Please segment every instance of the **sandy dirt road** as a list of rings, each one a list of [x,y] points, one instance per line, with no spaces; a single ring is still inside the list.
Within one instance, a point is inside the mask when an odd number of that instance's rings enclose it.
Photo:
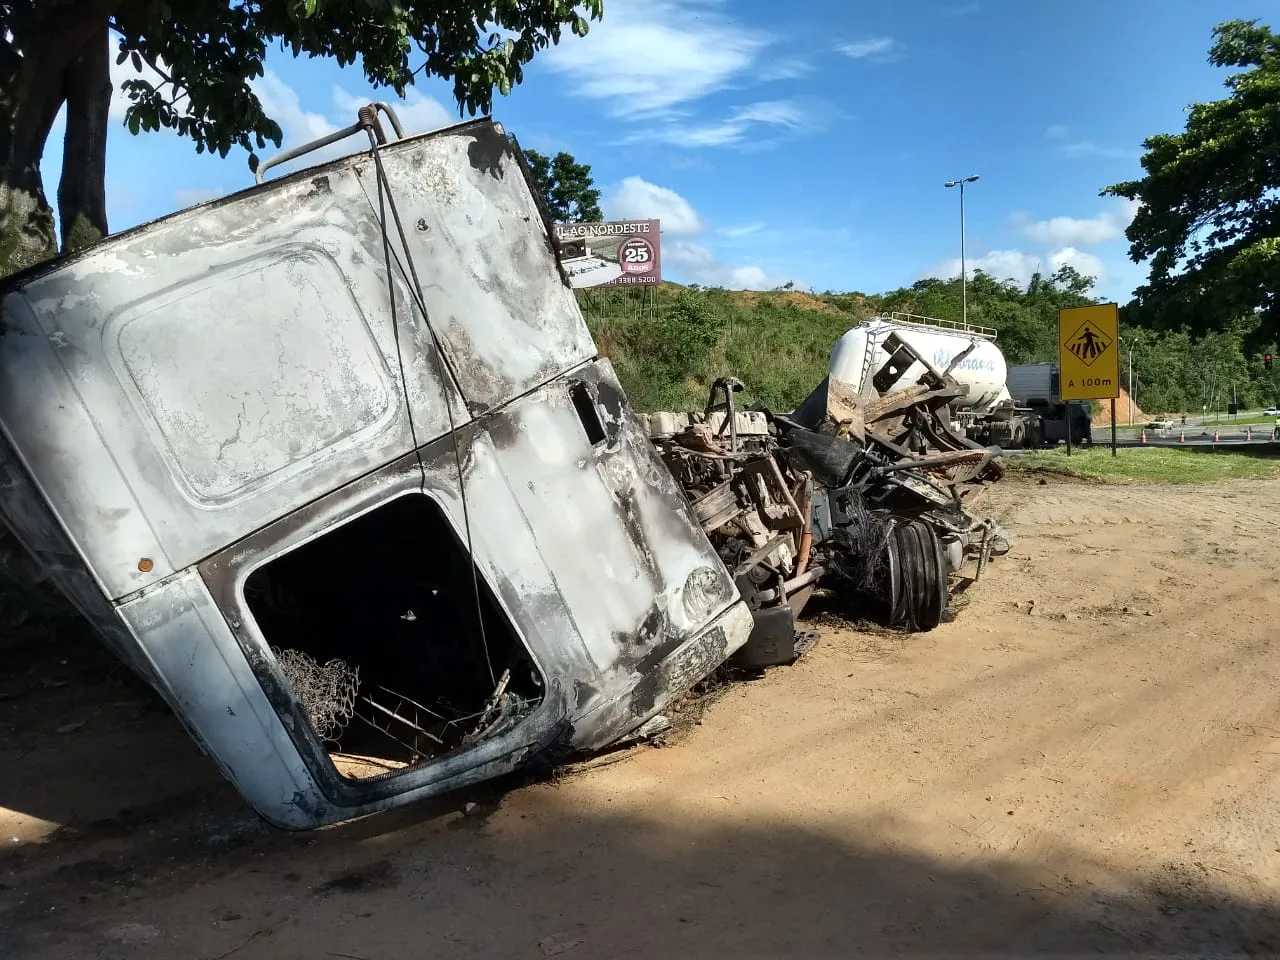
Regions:
[[[550,782],[499,787],[308,835],[282,834],[258,825],[162,710],[149,709],[134,688],[59,650],[14,677],[0,706],[0,956],[268,960],[297,958],[566,957],[1130,956],[1280,955],[1280,480],[1197,488],[1119,487],[1013,480],[992,498],[1019,541],[969,592],[957,619],[928,635],[905,638],[825,624],[821,644],[796,665],[730,688],[687,733],[663,748],[643,747]]]

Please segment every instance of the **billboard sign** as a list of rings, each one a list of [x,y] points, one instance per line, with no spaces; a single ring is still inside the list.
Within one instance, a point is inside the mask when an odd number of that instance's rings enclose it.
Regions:
[[[653,285],[661,282],[660,220],[639,220],[554,224],[554,233],[562,265],[573,287]]]

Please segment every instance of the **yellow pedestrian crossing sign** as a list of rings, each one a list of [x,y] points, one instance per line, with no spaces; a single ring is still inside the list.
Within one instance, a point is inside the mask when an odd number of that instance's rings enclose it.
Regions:
[[[1118,305],[1111,303],[1064,309],[1059,311],[1059,355],[1060,395],[1063,400],[1114,399],[1119,396],[1119,360]]]

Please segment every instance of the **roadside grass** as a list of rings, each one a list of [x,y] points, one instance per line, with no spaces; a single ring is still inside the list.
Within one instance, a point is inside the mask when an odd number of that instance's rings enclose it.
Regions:
[[[1088,450],[1075,450],[1069,458],[1064,449],[1033,451],[1006,460],[1006,464],[1014,471],[1026,473],[1045,473],[1118,483],[1167,483],[1182,484],[1210,482],[1220,480],[1280,476],[1280,461],[1236,453],[1201,452],[1163,448],[1121,448],[1114,458],[1110,449],[1099,444]]]

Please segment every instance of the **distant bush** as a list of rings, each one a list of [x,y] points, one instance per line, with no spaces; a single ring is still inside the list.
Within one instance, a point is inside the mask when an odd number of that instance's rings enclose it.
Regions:
[[[817,296],[793,290],[754,292],[664,284],[655,289],[603,288],[579,291],[579,302],[602,353],[612,360],[635,407],[646,410],[701,409],[711,383],[719,376],[735,375],[747,385],[743,402],[759,401],[776,410],[792,410],[825,377],[831,349],[839,337],[862,320],[896,311],[948,320],[962,318],[960,281],[928,279],[882,295],[824,293]],[[1128,390],[1128,349],[1133,344],[1137,402],[1148,412],[1199,411],[1202,406],[1224,409],[1234,390],[1243,408],[1255,408],[1280,401],[1280,370],[1266,371],[1262,359],[1263,352],[1280,353],[1276,344],[1257,343],[1257,318],[1243,319],[1227,331],[1193,338],[1183,331],[1158,331],[1126,325],[1122,314],[1122,382]],[[1010,364],[1056,360],[1058,310],[1090,303],[1091,280],[1066,266],[1050,277],[1035,276],[1026,288],[977,272],[968,285],[968,319],[998,331],[998,344]]]

